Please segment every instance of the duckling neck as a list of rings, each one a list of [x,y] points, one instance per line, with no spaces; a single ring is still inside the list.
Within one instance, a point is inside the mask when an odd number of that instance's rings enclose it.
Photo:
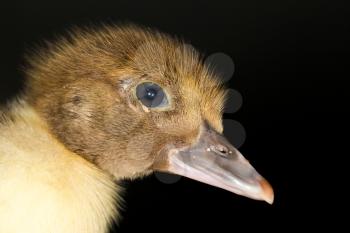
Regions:
[[[107,232],[110,224],[117,216],[117,203],[119,198],[118,193],[120,189],[109,175],[76,154],[70,151],[51,134],[44,120],[23,100],[18,103],[12,104],[10,110],[6,113],[0,114],[0,232],[50,232],[85,233]]]

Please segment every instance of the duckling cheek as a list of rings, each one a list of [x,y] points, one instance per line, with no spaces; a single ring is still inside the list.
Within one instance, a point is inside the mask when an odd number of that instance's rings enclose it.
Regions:
[[[144,161],[150,158],[154,149],[155,142],[155,138],[153,134],[147,133],[141,133],[130,138],[126,146],[126,152],[129,158],[135,161]]]

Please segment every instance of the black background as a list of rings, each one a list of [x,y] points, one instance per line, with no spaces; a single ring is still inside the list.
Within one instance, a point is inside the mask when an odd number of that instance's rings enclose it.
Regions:
[[[137,230],[157,232],[166,231],[202,232],[206,230],[237,232],[257,230],[270,231],[302,230],[330,226],[335,230],[341,221],[341,211],[348,204],[341,198],[346,196],[348,182],[341,179],[346,178],[345,159],[349,154],[345,144],[349,137],[346,122],[349,118],[349,86],[345,83],[350,76],[346,73],[349,62],[349,21],[346,15],[349,11],[341,1],[249,1],[245,0],[225,1],[118,1],[58,1],[13,1],[9,3],[1,3],[0,18],[1,31],[0,44],[0,68],[1,72],[0,91],[1,102],[5,102],[20,90],[23,78],[20,68],[25,51],[44,39],[51,39],[72,26],[100,22],[119,22],[128,21],[154,27],[169,33],[181,36],[207,55],[217,52],[224,52],[233,58],[237,70],[229,84],[243,95],[243,107],[235,114],[225,114],[225,118],[235,119],[243,125],[247,133],[247,138],[240,150],[271,183],[275,190],[275,202],[273,206],[252,200],[184,178],[172,185],[163,184],[153,176],[134,182],[125,182],[126,191],[124,195],[126,202],[125,208],[122,212],[123,218],[116,230],[120,232],[132,232]]]

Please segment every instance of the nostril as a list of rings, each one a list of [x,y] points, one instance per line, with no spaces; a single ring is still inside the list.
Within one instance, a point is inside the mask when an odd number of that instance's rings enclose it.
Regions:
[[[217,148],[219,152],[220,150],[220,152],[225,154],[229,152],[228,151],[227,147],[226,147],[222,145],[218,145]]]
[[[219,145],[211,146],[211,150],[212,150],[221,156],[227,158],[228,154],[230,153],[229,149],[225,146],[221,144],[217,144]]]

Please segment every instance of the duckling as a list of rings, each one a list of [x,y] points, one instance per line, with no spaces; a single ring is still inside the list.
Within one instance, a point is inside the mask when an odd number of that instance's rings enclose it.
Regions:
[[[123,179],[133,179],[146,176],[155,171],[162,171],[181,175],[254,199],[273,202],[273,192],[271,186],[223,136],[222,113],[226,92],[219,78],[204,63],[201,55],[192,47],[179,40],[156,30],[133,25],[120,26],[103,26],[97,29],[76,29],[68,36],[57,41],[29,57],[26,72],[26,86],[22,94],[0,113],[0,232],[13,233],[17,232],[86,233],[107,232],[111,223],[119,218],[118,211],[122,189],[117,182]]]

